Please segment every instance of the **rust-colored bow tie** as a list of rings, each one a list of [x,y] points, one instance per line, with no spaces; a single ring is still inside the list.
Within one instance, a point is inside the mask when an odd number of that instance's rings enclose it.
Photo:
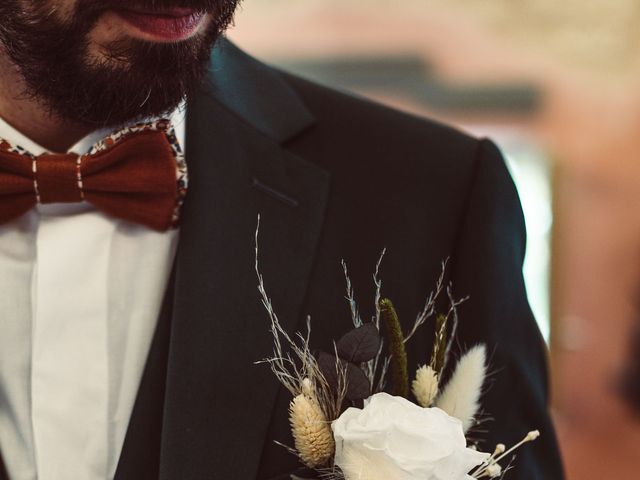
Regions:
[[[150,123],[140,124],[118,131],[95,145],[85,155],[67,154],[45,154],[36,156],[4,140],[0,140],[0,224],[6,223],[21,216],[38,204],[80,202],[87,201],[106,214],[140,224],[159,231],[165,231],[177,224],[180,208],[186,194],[187,182],[186,163],[170,122],[165,119]]]

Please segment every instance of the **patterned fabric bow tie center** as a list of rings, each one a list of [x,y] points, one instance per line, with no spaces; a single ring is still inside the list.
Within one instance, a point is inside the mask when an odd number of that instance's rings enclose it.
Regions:
[[[84,199],[84,195],[82,181],[82,170],[81,172],[82,158],[78,155],[70,153],[68,154],[43,154],[33,159],[34,187],[39,203],[62,203],[79,202]]]

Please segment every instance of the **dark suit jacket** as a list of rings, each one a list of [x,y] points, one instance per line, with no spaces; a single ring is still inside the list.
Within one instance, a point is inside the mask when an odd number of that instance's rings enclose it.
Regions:
[[[208,85],[189,103],[186,151],[191,175],[176,263],[118,467],[116,480],[264,480],[292,472],[298,461],[273,441],[291,443],[287,419],[288,393],[280,388],[266,366],[253,364],[272,351],[267,317],[260,304],[254,267],[254,233],[259,212],[262,216],[260,238],[261,266],[269,294],[287,330],[301,330],[306,313],[312,315],[312,344],[325,349],[351,327],[340,260],[346,259],[364,316],[373,314],[373,268],[383,247],[389,249],[382,266],[383,294],[393,300],[405,325],[411,324],[439,275],[441,260],[451,257],[448,275],[458,296],[471,296],[462,308],[458,344],[469,346],[483,341],[488,347],[495,376],[484,398],[484,410],[496,419],[486,424],[485,449],[491,451],[497,442],[513,443],[534,427],[542,430],[541,440],[521,451],[512,480],[559,480],[563,478],[554,432],[547,409],[547,372],[545,348],[527,301],[521,270],[525,247],[525,232],[519,200],[500,153],[490,141],[474,139],[451,128],[325,88],[258,63],[224,40],[215,49]],[[408,347],[411,369],[427,361],[433,328],[426,327]]]

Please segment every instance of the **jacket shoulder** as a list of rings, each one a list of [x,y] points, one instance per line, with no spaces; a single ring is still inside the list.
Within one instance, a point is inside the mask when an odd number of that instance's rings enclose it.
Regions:
[[[287,83],[293,88],[316,119],[316,127],[311,133],[342,148],[353,149],[373,153],[380,158],[395,157],[395,162],[410,162],[414,160],[420,163],[429,164],[431,169],[438,163],[453,168],[457,166],[466,169],[471,167],[480,145],[480,140],[458,129],[435,120],[403,112],[353,94],[332,89],[288,73],[280,72]]]
[[[414,253],[420,251],[420,245],[431,245],[439,259],[450,257],[462,223],[472,202],[480,202],[476,207],[488,213],[494,203],[503,200],[519,212],[519,203],[511,177],[500,152],[491,141],[474,137],[437,121],[404,113],[368,100],[330,89],[286,73],[284,77],[316,119],[315,125],[292,140],[288,148],[300,156],[321,166],[330,173],[332,185],[330,205],[332,214],[350,220],[359,219],[361,231],[371,231],[376,222],[383,221],[392,232],[404,232],[403,240],[411,236],[416,242]],[[505,218],[506,228],[520,234],[520,215]],[[389,234],[385,244],[391,247],[398,240]]]

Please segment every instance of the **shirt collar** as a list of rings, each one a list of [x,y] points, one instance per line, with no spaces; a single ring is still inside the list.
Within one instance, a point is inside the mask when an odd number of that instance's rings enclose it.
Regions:
[[[6,122],[4,119],[0,118],[0,138],[5,139],[13,145],[19,146],[36,156],[46,153],[50,153],[50,151],[29,138]],[[93,145],[113,132],[119,130],[119,127],[114,128],[110,127],[96,130],[88,134],[68,149],[67,153],[73,153],[81,155],[87,152]],[[180,145],[184,148],[186,133],[186,107],[184,101],[180,106],[171,113],[169,117],[174,127]]]

